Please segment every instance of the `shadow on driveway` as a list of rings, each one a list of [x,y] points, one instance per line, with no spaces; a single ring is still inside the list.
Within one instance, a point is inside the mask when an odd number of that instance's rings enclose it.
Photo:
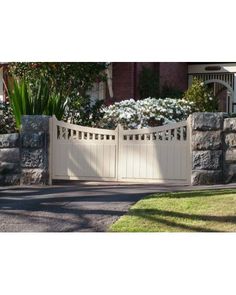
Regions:
[[[103,182],[99,183],[67,182],[51,186],[9,187],[0,187],[0,232],[7,232],[78,232],[82,231],[93,232],[101,232],[106,231],[111,224],[128,211],[129,207],[143,197],[156,192],[160,192],[179,191],[197,189],[221,188],[223,186],[200,187],[180,186],[172,185],[164,186],[152,184],[140,184],[108,183]]]
[[[14,232],[23,231],[43,232],[47,231],[52,232],[91,231],[106,231],[110,224],[127,212],[130,206],[144,196],[157,191],[157,186],[144,185],[97,183],[99,184],[87,184],[75,182],[77,183],[66,183],[62,185],[56,185],[48,187],[30,186],[32,187],[0,187],[0,231]]]

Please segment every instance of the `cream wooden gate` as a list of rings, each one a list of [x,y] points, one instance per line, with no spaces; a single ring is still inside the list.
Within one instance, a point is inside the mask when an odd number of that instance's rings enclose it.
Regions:
[[[137,182],[176,183],[190,183],[190,143],[188,121],[166,125],[161,127],[147,128],[136,130],[125,130],[120,126],[113,130],[86,127],[65,123],[57,120],[54,116],[51,120],[51,138],[52,138],[50,163],[52,179],[92,180],[123,181]]]

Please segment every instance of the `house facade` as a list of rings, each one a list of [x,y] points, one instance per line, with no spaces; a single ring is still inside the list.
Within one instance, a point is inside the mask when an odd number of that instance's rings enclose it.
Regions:
[[[141,76],[144,69],[148,69],[158,79],[157,84],[157,92],[160,97],[165,97],[171,93],[184,93],[191,84],[194,77],[198,77],[213,90],[215,96],[217,96],[219,101],[219,110],[222,111],[232,113],[236,112],[236,63],[202,63],[172,62],[111,62],[107,70],[107,82],[95,83],[93,89],[88,93],[95,99],[104,100],[106,104],[111,104],[115,102],[130,98],[139,99],[143,98],[140,93],[141,81]],[[7,68],[5,64],[0,64],[0,101],[4,101],[5,97],[3,82],[3,78],[6,74]]]
[[[186,90],[188,85],[187,73],[188,69],[187,63],[173,63],[143,62],[134,62],[130,63],[129,62],[125,63],[112,63],[112,77],[113,85],[114,99],[119,101],[125,98],[130,98],[141,99],[139,90],[140,82],[140,76],[144,68],[147,68],[154,72],[158,75],[159,79],[159,92],[161,95],[162,89],[166,86],[171,87],[182,92]]]
[[[90,95],[99,99],[105,100],[106,104],[111,104],[115,102],[130,98],[138,99],[143,98],[140,94],[140,77],[143,70],[145,68],[157,74],[158,78],[158,92],[160,97],[165,97],[171,93],[184,93],[191,84],[194,77],[201,79],[202,81],[212,89],[214,95],[217,96],[219,103],[219,111],[231,113],[236,112],[236,63],[202,63],[172,62],[115,62],[110,64],[109,75],[109,84],[101,82],[96,84]]]

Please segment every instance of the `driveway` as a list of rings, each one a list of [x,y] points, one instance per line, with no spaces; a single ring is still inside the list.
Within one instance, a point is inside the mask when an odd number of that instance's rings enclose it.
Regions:
[[[93,183],[73,182],[44,187],[40,186],[20,187],[0,187],[0,231],[3,232],[99,232],[107,231],[108,227],[116,220],[127,212],[130,206],[146,195],[156,192],[190,190],[194,188],[180,186],[164,186],[148,184],[148,185],[105,183]],[[221,186],[211,186],[211,188],[216,188]],[[198,186],[193,189],[199,189]]]

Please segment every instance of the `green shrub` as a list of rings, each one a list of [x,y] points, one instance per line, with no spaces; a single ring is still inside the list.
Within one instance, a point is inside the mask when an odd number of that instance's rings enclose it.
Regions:
[[[89,99],[79,100],[75,100],[71,101],[72,108],[71,106],[66,113],[65,117],[66,121],[71,122],[69,123],[76,124],[86,126],[95,127],[99,121],[100,121],[103,116],[103,111],[102,109],[104,101],[102,100],[96,100],[91,98]]]
[[[205,112],[214,112],[218,110],[218,101],[216,97],[214,97],[212,92],[204,82],[199,79],[195,77],[193,80],[192,84],[184,94],[184,98],[189,101],[194,102],[197,107],[196,111]]]
[[[50,93],[51,101],[48,105],[49,110],[44,112],[49,114],[56,113],[57,118],[61,118],[63,112],[63,120],[73,122],[77,124],[87,125],[91,126],[100,113],[97,111],[99,103],[98,101],[95,106],[90,103],[90,98],[87,93],[93,86],[95,82],[106,81],[106,73],[105,71],[109,64],[105,62],[25,62],[14,62],[9,64],[8,70],[10,75],[20,80],[24,80],[26,84],[30,86],[31,95],[30,96],[34,98],[37,97],[38,89],[37,81],[42,78],[43,80],[47,82],[50,87]],[[64,98],[68,98],[65,111],[64,110]],[[43,113],[41,109],[39,113]]]
[[[30,83],[25,81],[25,79],[18,80],[14,79],[12,84],[8,89],[8,93],[11,105],[16,122],[16,126],[19,130],[21,123],[21,115],[55,115],[59,121],[61,120],[64,114],[66,105],[67,103],[67,99],[63,98],[61,94],[56,92],[54,87],[50,87],[49,83],[45,79],[41,78],[42,79],[37,80],[33,86],[34,90],[33,92]]]

